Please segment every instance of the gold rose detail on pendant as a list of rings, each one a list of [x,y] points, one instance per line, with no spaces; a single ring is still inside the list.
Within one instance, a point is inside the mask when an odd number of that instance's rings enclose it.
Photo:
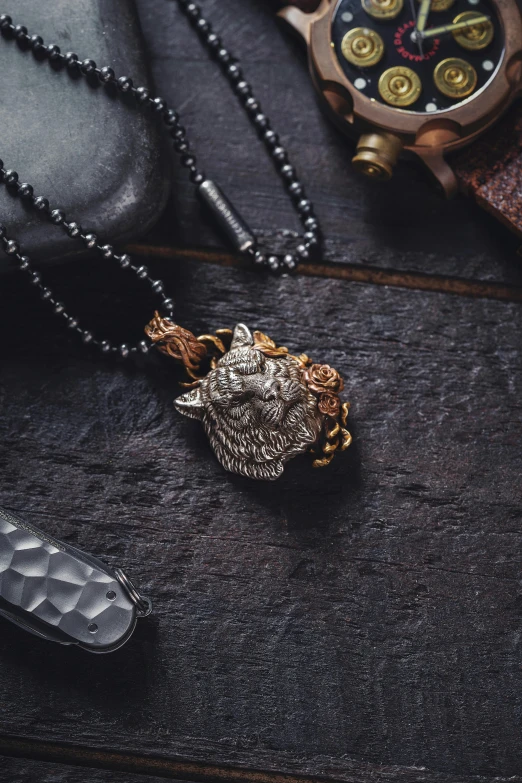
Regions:
[[[325,415],[326,419],[321,438],[320,446],[323,456],[315,459],[313,463],[314,467],[324,467],[330,463],[338,449],[342,451],[348,448],[352,441],[351,435],[346,428],[347,420],[350,404],[341,402],[339,394],[344,388],[344,382],[338,371],[328,365],[312,364],[304,369],[303,379],[308,388],[318,399],[318,410]]]

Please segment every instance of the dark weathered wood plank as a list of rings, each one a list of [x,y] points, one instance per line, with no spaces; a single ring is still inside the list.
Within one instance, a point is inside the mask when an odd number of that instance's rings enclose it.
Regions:
[[[43,760],[52,771],[71,770],[72,780],[92,780],[93,767],[100,767],[102,771],[94,770],[101,777],[95,779],[105,780],[104,775],[115,775],[109,779],[119,781],[118,771],[130,776],[129,783],[154,783],[158,778],[176,780],[182,783],[190,778],[190,783],[324,783],[328,778],[290,774],[276,771],[216,766],[211,764],[149,755],[140,756],[110,751],[0,737],[0,751],[16,756],[20,752],[27,753],[29,758],[21,757],[19,761],[0,756],[0,776],[4,760],[8,769],[27,769],[32,771],[34,766],[33,759]],[[349,774],[344,768],[343,780],[349,783],[428,783],[484,783],[486,779],[482,777],[451,777],[422,768],[389,767],[351,761]],[[520,783],[521,777],[515,776],[508,778],[495,777],[495,783]],[[83,771],[64,765],[70,763],[84,767]],[[144,778],[137,772],[151,777]],[[56,760],[60,761],[58,768]]]
[[[325,258],[329,261],[515,283],[522,283],[522,268],[515,251],[520,243],[473,202],[462,197],[446,202],[431,189],[423,173],[409,165],[399,170],[390,183],[381,186],[359,177],[350,165],[354,147],[324,117],[317,104],[304,57],[297,42],[276,22],[266,0],[206,0],[203,4],[206,15],[241,62],[246,75],[287,148],[316,206],[327,236]],[[242,210],[250,223],[273,243],[277,229],[296,229],[300,226],[269,159],[226,82],[174,4],[159,0],[139,0],[138,5],[158,91],[180,110],[205,172],[218,180]],[[219,245],[221,240],[201,221],[199,208],[185,171],[175,164],[173,202],[164,217],[163,232],[171,238],[175,222],[178,244]]]
[[[308,262],[297,267],[296,274],[312,277],[320,277],[348,282],[368,283],[410,289],[417,291],[426,291],[478,298],[486,298],[512,302],[522,302],[522,287],[494,282],[480,281],[410,272],[402,272],[367,266],[347,264],[321,264]],[[183,248],[142,243],[138,244],[133,243],[126,246],[126,251],[133,255],[157,258],[166,260],[189,259],[229,267],[245,268],[247,264],[243,258],[223,251],[209,249]]]
[[[165,778],[154,777],[110,770],[88,769],[62,764],[37,761],[21,758],[9,758],[0,756],[0,782],[5,783],[157,783]]]
[[[176,390],[177,370],[162,361],[145,368],[124,367],[89,354],[55,324],[42,303],[15,278],[4,281],[0,333],[9,336],[0,347],[0,502],[56,534],[123,566],[156,601],[156,611],[127,647],[108,657],[94,657],[42,643],[3,623],[0,639],[0,734],[232,766],[360,781],[384,766],[388,780],[421,780],[422,769],[452,781],[521,775],[520,727],[522,676],[520,664],[521,418],[520,305],[304,277],[266,280],[249,272],[200,264],[150,262],[151,269],[178,295],[177,319],[198,332],[243,321],[342,370],[353,409],[354,446],[326,472],[312,471],[305,460],[293,463],[281,483],[266,487],[223,474],[195,423],[178,418],[170,404]],[[140,289],[121,292],[121,276],[98,262],[85,262],[70,273],[49,269],[50,280],[98,328],[121,338],[137,335],[149,314]]]

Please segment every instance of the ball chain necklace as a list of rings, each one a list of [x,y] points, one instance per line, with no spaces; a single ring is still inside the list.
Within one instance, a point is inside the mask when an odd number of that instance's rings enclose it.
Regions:
[[[197,337],[173,321],[174,301],[165,293],[163,281],[151,279],[147,267],[134,265],[128,254],[117,254],[114,248],[52,206],[46,198],[34,194],[34,188],[0,161],[0,181],[13,193],[65,231],[67,235],[147,283],[160,300],[160,306],[145,328],[146,339],[135,345],[113,345],[109,340],[99,339],[81,325],[45,284],[16,239],[10,238],[6,228],[0,225],[0,244],[64,324],[104,354],[128,358],[153,348],[183,364],[188,376],[186,391],[173,402],[178,412],[201,421],[217,458],[225,469],[250,478],[272,480],[280,476],[287,461],[298,453],[312,452],[314,468],[329,465],[336,452],[348,448],[352,439],[346,428],[349,403],[339,400],[344,383],[338,372],[326,364],[314,364],[306,354],[295,356],[260,331],[251,332],[244,324]],[[98,80],[110,90],[133,95],[137,103],[162,118],[200,199],[204,202],[235,250],[258,267],[277,273],[294,270],[299,261],[306,261],[320,244],[320,228],[314,212],[284,148],[234,58],[193,1],[177,0],[179,6],[199,35],[202,42],[222,70],[274,162],[298,214],[305,231],[294,253],[267,253],[258,248],[256,237],[220,188],[201,171],[179,116],[161,97],[153,96],[146,87],[136,87],[128,76],[117,77],[112,67],[100,67],[91,59],[80,60],[75,52],[62,53],[57,44],[46,45],[40,36],[30,34],[24,25],[15,25],[9,15],[0,15],[0,32],[6,41],[15,41],[21,49],[31,50],[36,58]]]

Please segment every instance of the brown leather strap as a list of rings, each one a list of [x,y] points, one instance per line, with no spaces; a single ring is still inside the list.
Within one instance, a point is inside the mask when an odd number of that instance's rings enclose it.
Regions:
[[[453,168],[463,192],[474,197],[479,204],[494,215],[514,232],[522,235],[522,104],[517,102],[497,124],[482,137],[467,148],[453,156],[449,161]]]

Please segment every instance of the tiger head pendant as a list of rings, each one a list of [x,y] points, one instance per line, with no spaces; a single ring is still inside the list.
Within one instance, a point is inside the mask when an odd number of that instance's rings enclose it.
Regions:
[[[193,381],[190,389],[175,400],[174,405],[180,413],[201,421],[217,458],[226,470],[253,479],[274,480],[282,474],[286,462],[298,454],[312,452],[316,468],[330,463],[336,451],[346,449],[352,440],[345,427],[349,404],[340,402],[339,394],[344,384],[337,371],[327,365],[312,364],[306,355],[294,356],[259,331],[252,333],[244,324],[238,324],[233,332],[222,330],[215,335],[204,335],[198,338],[157,314],[146,329],[147,334],[161,351],[183,362]],[[207,375],[199,375],[203,361],[211,354]],[[228,337],[229,347],[224,346]]]

